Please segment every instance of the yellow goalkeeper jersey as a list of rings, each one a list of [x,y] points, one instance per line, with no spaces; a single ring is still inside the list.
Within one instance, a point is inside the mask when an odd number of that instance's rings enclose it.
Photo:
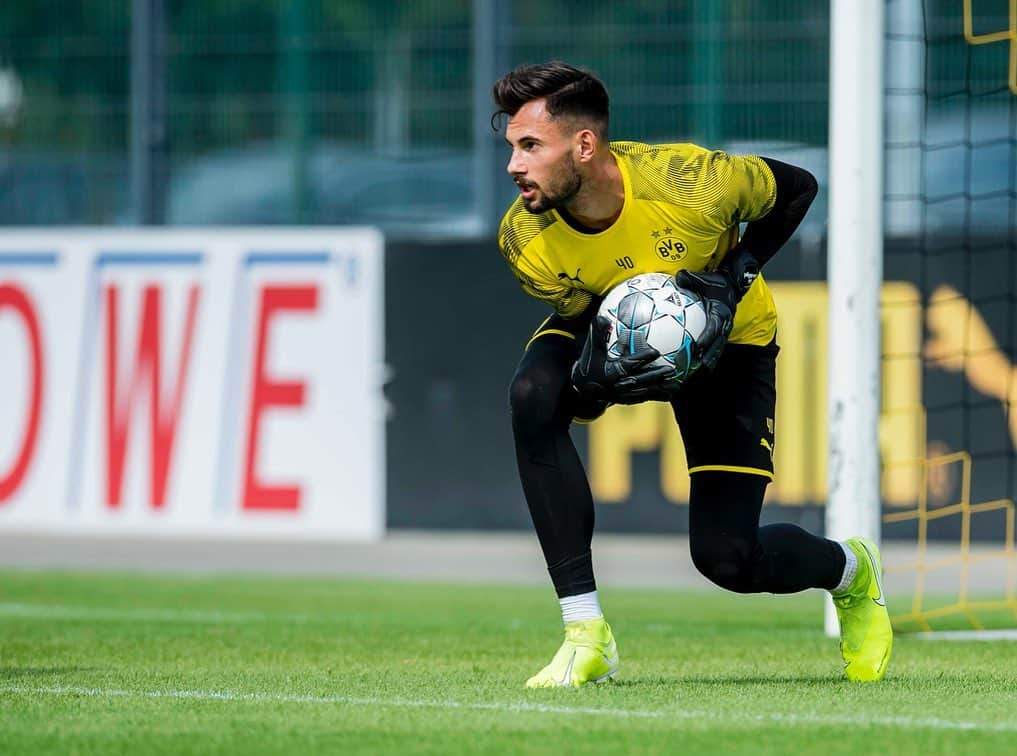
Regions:
[[[776,194],[775,180],[767,164],[756,156],[735,156],[689,144],[651,145],[633,142],[612,142],[610,148],[620,169],[624,187],[624,202],[620,215],[610,227],[596,232],[575,229],[554,209],[541,214],[530,214],[519,197],[508,210],[499,229],[499,243],[504,257],[527,293],[549,303],[561,317],[574,318],[584,311],[594,295],[603,295],[616,285],[637,273],[714,270],[738,240],[739,223],[760,219],[772,209]],[[759,275],[736,310],[730,342],[765,346],[775,335],[777,310],[763,277]]]

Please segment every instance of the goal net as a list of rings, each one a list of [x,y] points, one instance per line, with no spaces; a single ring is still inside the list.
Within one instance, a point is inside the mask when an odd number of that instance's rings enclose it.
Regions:
[[[916,338],[902,337],[902,324],[914,318],[914,299],[884,295],[882,313],[882,423],[912,423],[917,430],[916,450],[882,448],[882,537],[887,545],[887,582],[910,589],[911,601],[891,606],[895,626],[901,631],[981,631],[1017,627],[1017,561],[1014,538],[1017,485],[1017,91],[1017,0],[896,0],[886,5],[884,281],[912,283],[922,318]],[[915,493],[910,502],[890,504],[885,490],[910,486]],[[901,389],[911,375],[918,395]]]

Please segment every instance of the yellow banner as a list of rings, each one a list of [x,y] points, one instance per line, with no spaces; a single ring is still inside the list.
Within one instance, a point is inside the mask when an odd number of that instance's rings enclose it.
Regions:
[[[926,442],[922,384],[922,360],[931,360],[938,369],[963,373],[967,382],[981,393],[999,399],[1004,408],[1017,397],[1017,370],[995,341],[987,324],[973,305],[952,288],[941,287],[932,293],[925,313],[918,289],[910,283],[886,282],[882,290],[882,404],[880,428],[883,501],[890,507],[913,507],[922,486],[922,459],[949,450],[942,441]],[[770,282],[780,315],[778,334],[776,437],[773,453],[776,474],[767,499],[786,505],[818,504],[826,500],[828,439],[827,434],[827,396],[828,310],[825,282]],[[651,403],[632,407],[614,407],[589,427],[589,476],[595,497],[602,502],[624,502],[632,493],[632,454],[659,450],[659,486],[666,499],[677,504],[688,502],[689,480],[683,445],[669,404]],[[1017,411],[1007,413],[1011,436],[1017,445]],[[945,487],[949,484],[932,476],[925,485]],[[923,345],[923,321],[928,326],[929,338]]]

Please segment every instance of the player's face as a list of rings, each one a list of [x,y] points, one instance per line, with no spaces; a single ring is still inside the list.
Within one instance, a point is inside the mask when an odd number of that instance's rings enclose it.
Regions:
[[[528,102],[508,120],[505,137],[512,149],[512,154],[506,169],[519,188],[525,208],[532,213],[543,213],[550,209],[563,207],[577,195],[583,183],[573,155],[573,139],[564,122],[552,120],[547,113],[544,99]]]

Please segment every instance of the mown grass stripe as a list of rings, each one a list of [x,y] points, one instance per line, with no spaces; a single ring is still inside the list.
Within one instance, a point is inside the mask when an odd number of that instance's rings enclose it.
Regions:
[[[528,702],[464,702],[452,700],[420,700],[376,697],[320,696],[296,694],[248,693],[228,691],[174,690],[134,690],[55,686],[40,687],[24,686],[0,686],[0,694],[73,696],[103,698],[138,698],[236,702],[314,704],[352,706],[494,711],[498,712],[579,715],[619,718],[705,720],[735,724],[780,724],[822,726],[856,726],[965,731],[1017,732],[1017,722],[985,722],[931,718],[830,715],[822,714],[793,714],[777,712],[741,713],[688,710],[646,710],[552,705]]]
[[[173,609],[91,607],[64,605],[50,605],[9,602],[0,602],[0,617],[17,618],[71,620],[96,620],[119,621],[127,620],[169,622],[220,623],[274,622],[303,623],[328,620],[326,616],[279,612],[187,610]]]

